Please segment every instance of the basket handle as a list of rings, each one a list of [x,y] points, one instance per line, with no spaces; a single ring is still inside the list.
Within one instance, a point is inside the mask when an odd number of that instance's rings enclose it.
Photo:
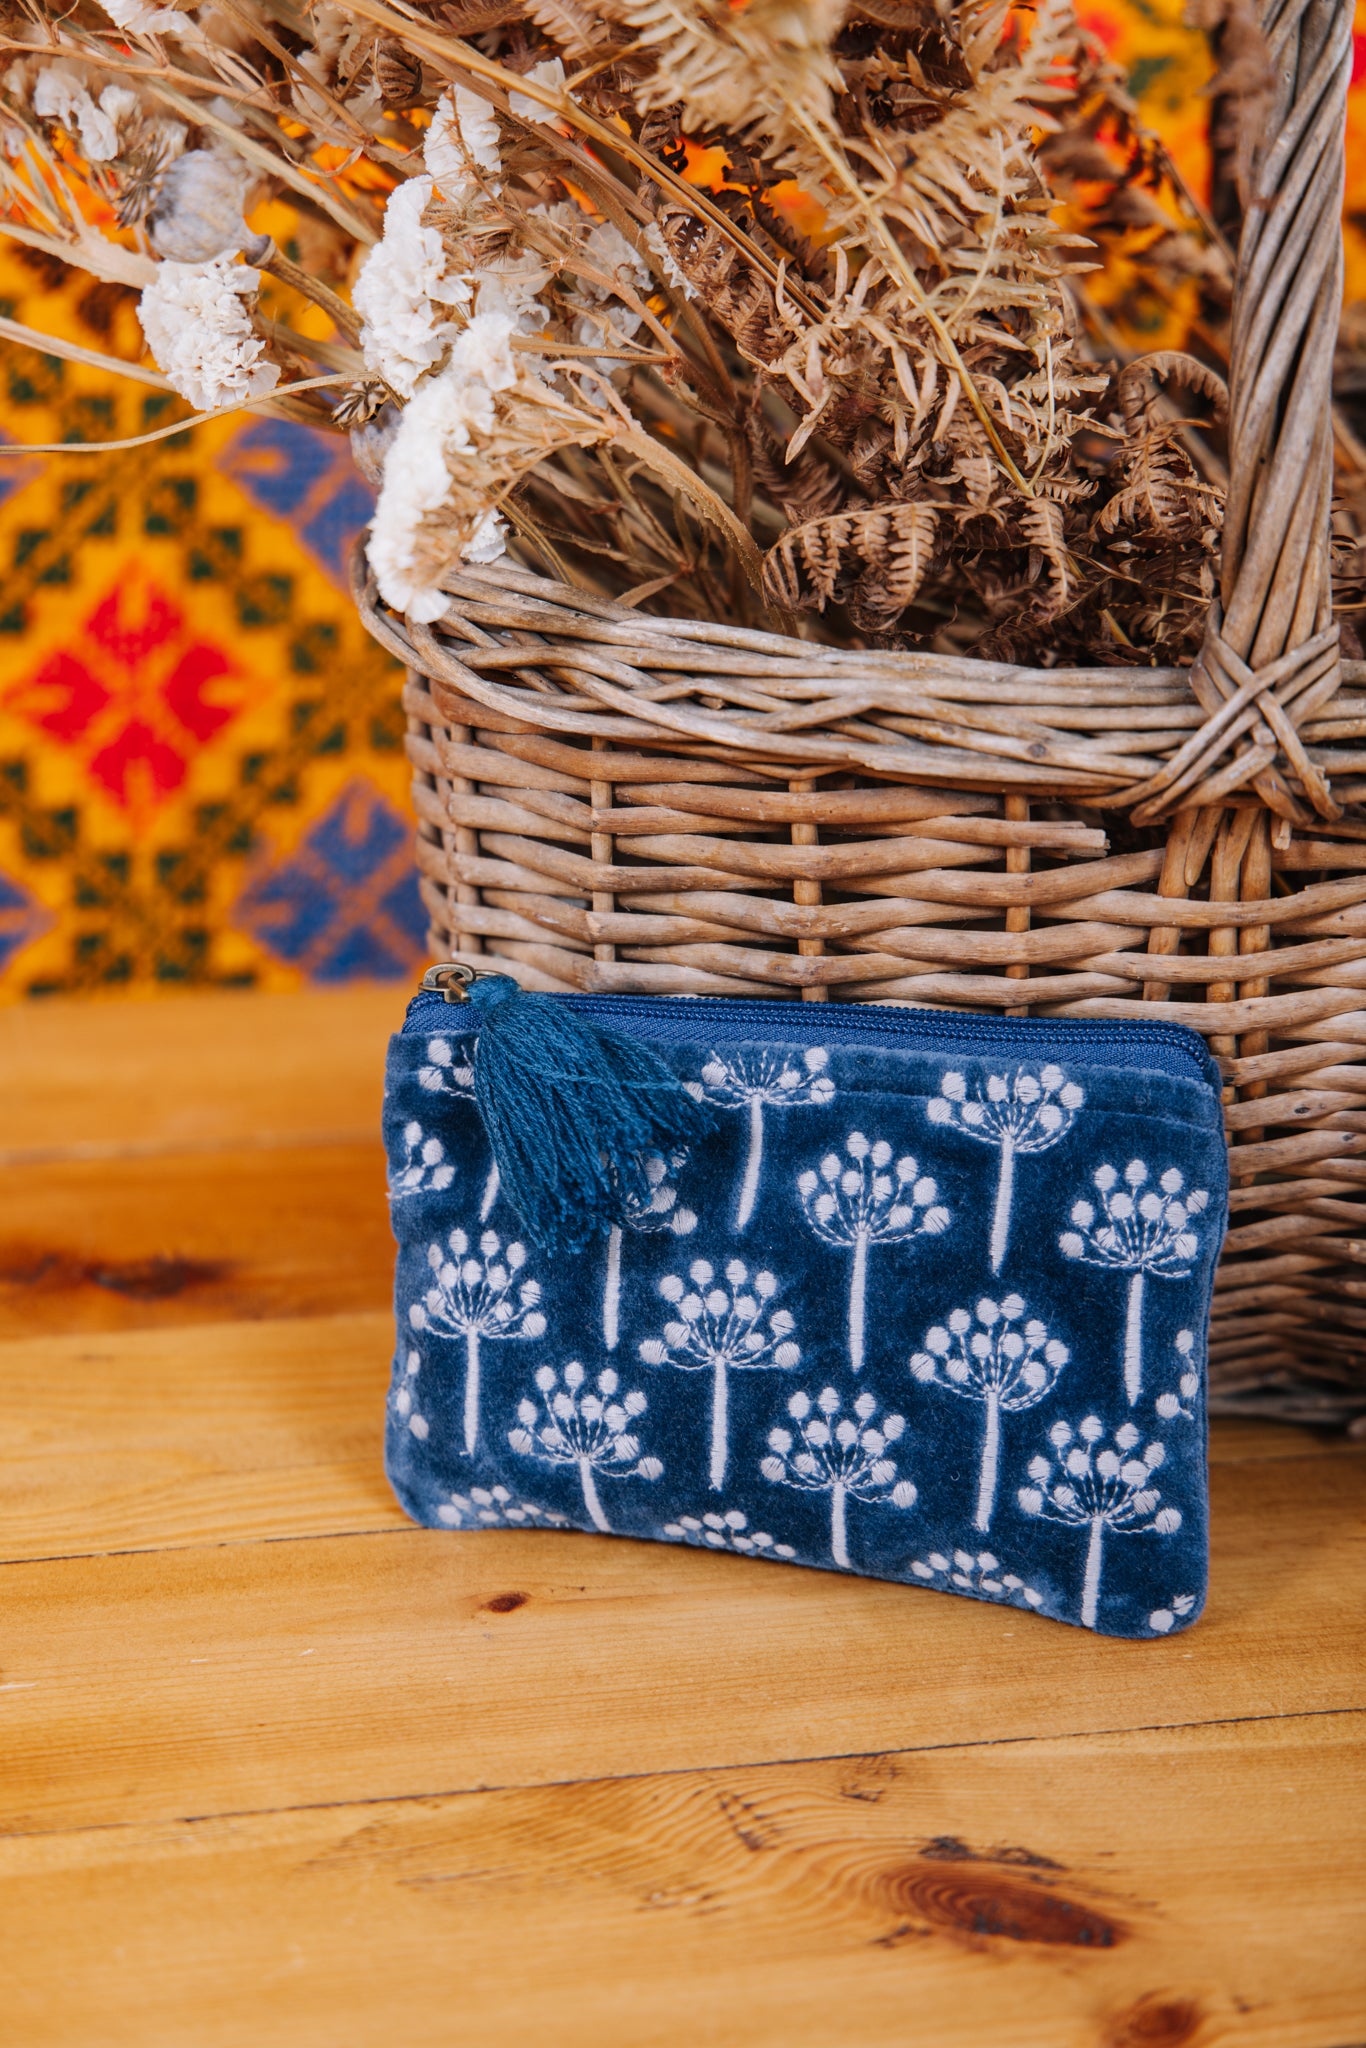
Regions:
[[[1309,758],[1296,729],[1337,691],[1342,676],[1331,602],[1329,517],[1333,482],[1332,365],[1343,291],[1342,239],[1346,106],[1352,63],[1353,8],[1343,0],[1262,0],[1261,13],[1272,83],[1262,145],[1255,158],[1238,254],[1232,329],[1229,424],[1230,476],[1223,535],[1220,602],[1212,607],[1201,652],[1190,673],[1191,688],[1207,714],[1208,744],[1180,777],[1181,786],[1151,795],[1133,814],[1142,823],[1180,806],[1216,804],[1249,787],[1280,817],[1300,826],[1342,816],[1325,775]],[[1292,774],[1313,808],[1308,811],[1290,784]],[[1251,716],[1229,717],[1234,697]]]

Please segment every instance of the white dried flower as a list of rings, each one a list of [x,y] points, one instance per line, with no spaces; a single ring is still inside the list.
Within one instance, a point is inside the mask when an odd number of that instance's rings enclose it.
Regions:
[[[241,106],[220,94],[213,97],[205,103],[206,110],[216,116],[218,121],[236,129],[244,129],[247,125],[247,118]]]
[[[644,230],[644,241],[659,260],[661,270],[667,283],[689,299],[697,297],[697,291],[679,265],[658,224],[652,221]]]
[[[139,97],[129,88],[112,83],[101,92],[99,100],[100,109],[117,127],[132,120],[139,112]],[[179,123],[166,124],[173,127],[183,136],[185,131]]]
[[[563,92],[567,83],[563,59],[556,57],[537,64],[525,74],[527,78],[555,92]],[[558,118],[556,114],[525,94],[512,91],[509,95],[509,108],[512,115],[553,126]]]
[[[37,118],[59,122],[74,137],[78,137],[85,156],[92,162],[110,162],[119,152],[117,125],[119,100],[109,107],[94,100],[80,71],[73,65],[59,60],[42,68],[33,87],[32,106]],[[101,99],[106,102],[115,88],[107,88]],[[123,92],[119,97],[133,104],[132,95]]]
[[[572,331],[575,342],[580,348],[613,347],[630,342],[640,325],[639,317],[622,308],[613,305],[582,316],[576,320]],[[616,355],[606,355],[589,359],[601,374],[608,377],[625,369],[626,364]]]
[[[290,102],[295,112],[305,121],[316,126],[326,127],[330,112],[327,92],[333,57],[326,49],[319,47],[300,51],[296,57],[296,70],[290,85]],[[302,83],[299,72],[315,80],[323,90],[317,93]],[[336,10],[325,8],[324,13],[331,14]]]
[[[471,276],[476,288],[475,308],[478,314],[500,313],[512,320],[516,331],[528,334],[541,332],[549,324],[550,314],[537,296],[551,277],[551,267],[530,253],[525,252],[487,261]]]
[[[323,77],[335,68],[353,32],[353,25],[344,10],[330,0],[316,0],[309,10],[311,40],[314,54],[321,60],[322,70],[313,70],[313,75]]]
[[[482,172],[491,192],[499,192],[502,166],[497,120],[487,102],[462,86],[454,86],[441,96],[426,132],[423,155],[426,168],[451,204],[459,204],[479,185],[478,172]]]
[[[507,525],[498,513],[490,511],[484,515],[471,538],[461,550],[462,560],[474,564],[489,563],[498,559],[506,552]]]
[[[511,345],[513,323],[502,314],[478,315],[459,337],[441,374],[425,381],[405,408],[385,461],[384,479],[371,528],[369,559],[384,601],[419,622],[428,624],[441,616],[448,603],[436,580],[457,553],[429,524],[445,505],[450,489],[448,458],[472,447],[475,435],[488,436],[495,422],[494,394],[516,382]],[[502,524],[487,512],[461,550],[468,559],[496,559]]]
[[[479,313],[460,336],[451,353],[450,372],[473,386],[485,386],[491,393],[506,389],[515,382],[517,373],[511,346],[513,324],[507,316],[499,313]]]
[[[256,240],[242,215],[248,176],[239,162],[210,150],[193,150],[179,157],[168,167],[149,219],[150,238],[159,255],[179,264],[203,264],[223,254],[235,254]]]
[[[651,273],[637,251],[612,223],[596,224],[581,242],[582,254],[594,270],[606,276],[610,283],[576,275],[571,300],[594,310],[576,319],[573,337],[581,347],[631,341],[641,326],[641,315],[614,300],[618,291],[648,292]],[[598,360],[598,367],[606,376],[623,367],[619,361],[606,356]]]
[[[410,398],[420,377],[438,362],[453,332],[450,323],[439,319],[433,304],[466,305],[472,293],[465,279],[447,274],[445,250],[437,230],[423,225],[420,217],[433,192],[431,176],[418,176],[398,187],[388,199],[382,240],[368,255],[353,286],[353,303],[363,320],[361,344],[368,369],[381,377],[399,397]]]
[[[206,46],[207,39],[199,23],[191,16],[170,7],[158,7],[148,4],[148,0],[98,0],[102,10],[116,27],[129,34],[171,34],[187,45]]]
[[[435,553],[424,527],[441,509],[450,488],[447,454],[469,447],[471,439],[466,394],[442,376],[432,379],[405,409],[385,463],[385,478],[370,531],[369,559],[384,600],[420,623],[429,623],[443,615],[447,601],[435,579],[445,565]]]
[[[613,282],[605,287],[588,280],[578,279],[576,287],[579,297],[599,303],[607,298],[612,290],[621,287],[638,292],[648,291],[651,274],[636,249],[612,223],[604,221],[595,225],[584,239],[582,245],[584,255],[595,270],[605,273]]]
[[[316,92],[296,75],[291,84],[290,100],[301,117],[315,127],[326,129],[333,118],[331,101],[335,98],[344,100],[349,116],[369,125],[367,118],[381,108],[381,94],[371,72],[370,81],[357,91],[342,85],[360,35],[357,26],[350,24],[339,8],[321,5],[313,13],[315,47],[301,51],[296,59],[298,70],[316,81],[319,88]]]
[[[265,395],[279,382],[279,367],[265,359],[264,343],[252,326],[246,302],[257,290],[261,277],[255,269],[234,264],[229,256],[220,256],[202,265],[163,261],[139,299],[139,319],[153,357],[176,391],[199,410],[208,411]]]

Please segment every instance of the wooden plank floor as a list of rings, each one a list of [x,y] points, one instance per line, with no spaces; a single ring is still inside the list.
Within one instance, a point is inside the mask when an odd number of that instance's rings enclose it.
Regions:
[[[1168,1642],[1117,1644],[983,1604],[734,1558],[551,1533],[431,1534],[405,1523],[378,1462],[389,1345],[389,1259],[377,1121],[383,1039],[402,996],[369,991],[285,998],[229,996],[0,1012],[0,2043],[36,2048],[437,2048],[477,2037],[524,2048],[1360,2048],[1366,2037],[1366,1688],[1362,1675],[1363,1449],[1288,1429],[1215,1427],[1213,1596],[1201,1626]]]

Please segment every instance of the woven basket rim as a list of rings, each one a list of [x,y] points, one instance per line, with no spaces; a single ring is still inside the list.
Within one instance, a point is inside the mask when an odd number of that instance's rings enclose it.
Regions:
[[[352,557],[353,598],[368,629],[400,662],[457,683],[462,693],[496,713],[527,719],[549,732],[650,745],[702,745],[752,760],[758,773],[761,759],[812,775],[854,773],[901,785],[949,787],[992,795],[1008,784],[1022,793],[1116,812],[1130,808],[1183,747],[1183,735],[1163,737],[1130,758],[1074,743],[1065,717],[1097,708],[1167,709],[1171,724],[1197,735],[1207,722],[1191,686],[1192,668],[1130,665],[1046,669],[907,651],[836,649],[794,637],[658,615],[644,615],[522,566],[502,563],[464,568],[443,579],[451,605],[434,627],[404,619],[381,600],[360,542]],[[560,667],[582,664],[580,680],[597,674],[596,703],[566,702],[489,678],[518,668],[513,648],[491,644],[500,627],[522,634],[546,633],[597,647],[600,659],[560,646]],[[724,700],[727,679],[789,691],[796,701],[802,730],[786,732],[740,708],[693,709],[697,699]],[[626,667],[647,666],[656,687],[661,666],[680,679],[696,653],[696,678],[690,690],[673,689],[668,704],[651,704],[628,680],[608,681],[613,649]],[[856,740],[823,729],[852,719],[847,697],[857,697],[856,713],[899,713],[919,724],[923,736],[908,742],[893,731],[869,731]],[[1335,661],[1341,688],[1366,687],[1366,661]],[[1025,702],[1045,696],[1032,719],[1002,700],[1003,692]],[[1260,804],[1257,794],[1236,789],[1220,800],[1234,807]],[[1307,756],[1331,773],[1339,759],[1310,743]],[[473,620],[482,630],[458,647],[448,636]],[[1349,804],[1366,797],[1366,757],[1362,753],[1360,791],[1348,783]],[[827,700],[824,718],[801,711],[802,686],[814,709]],[[723,670],[715,656],[729,649],[737,664]],[[1329,833],[1345,830],[1337,816],[1323,822]]]

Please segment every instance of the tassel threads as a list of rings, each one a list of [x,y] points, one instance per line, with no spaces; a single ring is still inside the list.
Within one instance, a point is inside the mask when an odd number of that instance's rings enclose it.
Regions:
[[[502,1189],[528,1235],[541,1249],[575,1252],[649,1202],[651,1191],[644,1164],[648,1155],[684,1151],[712,1129],[711,1112],[690,1097],[666,1063],[648,1044],[587,1022],[553,997],[524,991],[510,976],[482,975],[469,985],[467,999],[480,1015],[474,1067],[474,1099],[493,1153]]]

